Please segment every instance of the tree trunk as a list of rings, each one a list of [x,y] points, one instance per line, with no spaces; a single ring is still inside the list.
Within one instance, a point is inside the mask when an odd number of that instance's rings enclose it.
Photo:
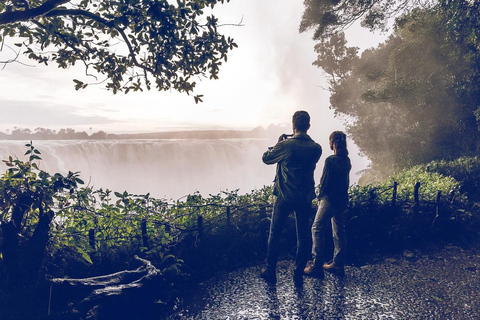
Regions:
[[[1,226],[3,242],[1,250],[3,256],[3,260],[5,269],[7,285],[8,288],[13,288],[20,277],[19,258],[19,239],[15,225],[13,221],[4,222],[1,223]]]
[[[50,228],[54,215],[54,211],[50,211],[40,216],[39,221],[32,236],[25,244],[25,249],[22,248],[23,260],[25,276],[31,280],[35,280],[42,269],[50,236]]]
[[[3,242],[1,250],[5,268],[7,284],[8,288],[13,288],[19,285],[26,284],[36,281],[42,267],[49,238],[50,225],[55,213],[50,211],[40,216],[39,221],[31,238],[25,241],[20,232],[16,224],[13,220],[6,222],[2,222],[1,226]]]

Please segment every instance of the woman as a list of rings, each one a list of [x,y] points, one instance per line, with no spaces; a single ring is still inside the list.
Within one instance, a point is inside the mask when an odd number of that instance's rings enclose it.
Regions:
[[[330,156],[326,159],[320,183],[320,188],[318,196],[320,203],[312,228],[313,249],[312,247],[313,264],[304,269],[305,275],[320,277],[324,277],[324,270],[340,275],[344,273],[346,243],[345,220],[345,213],[348,201],[349,174],[351,169],[351,165],[348,153],[345,133],[338,131],[334,131],[329,138],[330,149],[334,151],[334,155]],[[334,252],[333,259],[329,262],[324,264],[322,263],[324,252],[324,234],[329,220],[331,220],[334,245]]]

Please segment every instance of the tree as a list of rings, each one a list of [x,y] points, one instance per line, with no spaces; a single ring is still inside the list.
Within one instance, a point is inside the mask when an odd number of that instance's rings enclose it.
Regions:
[[[42,139],[46,139],[53,136],[53,133],[51,129],[47,129],[42,127],[38,127],[34,129],[35,135]]]
[[[75,138],[75,130],[71,128],[69,128],[63,129],[63,128],[59,130],[58,134],[57,134],[59,138],[64,139],[71,139]]]
[[[14,131],[13,129],[11,132],[12,137],[14,137],[18,139],[22,139],[30,136],[31,132],[31,130],[27,128],[20,128],[14,127]]]
[[[334,85],[339,80],[349,76],[353,66],[358,60],[358,48],[354,47],[347,47],[347,42],[343,32],[331,36],[330,38],[321,39],[320,42],[315,45],[315,51],[318,55],[316,61],[313,62],[314,65],[322,69],[330,78],[330,85]]]
[[[394,32],[387,41],[374,49],[366,50],[358,60],[344,53],[350,51],[344,47],[341,51],[334,46],[322,49],[327,53],[322,56],[334,56],[339,61],[348,61],[352,68],[345,72],[345,63],[331,63],[331,108],[348,119],[347,130],[362,152],[371,159],[373,168],[387,174],[394,170],[439,159],[451,159],[467,155],[475,155],[479,152],[480,134],[475,116],[480,102],[480,19],[478,2],[457,1],[453,4],[443,3],[433,9],[417,9],[397,20]],[[320,56],[322,63],[328,61]]]
[[[300,32],[304,32],[311,29],[315,29],[313,38],[316,40],[325,40],[336,34],[340,33],[357,21],[360,21],[362,26],[374,30],[378,30],[386,31],[389,21],[393,18],[409,11],[416,7],[429,8],[436,4],[439,1],[431,0],[368,0],[364,1],[350,0],[304,0],[305,9],[300,26]]]
[[[100,0],[8,0],[0,2],[0,38],[3,47],[7,38],[15,39],[18,48],[16,60],[21,52],[29,58],[43,64],[56,63],[61,68],[67,68],[79,63],[84,64],[86,76],[94,77],[95,81],[106,83],[106,88],[116,93],[155,88],[159,90],[168,90],[172,89],[189,94],[194,91],[196,76],[217,79],[222,61],[227,61],[227,53],[237,46],[231,38],[227,38],[218,32],[218,19],[209,15],[204,22],[201,17],[208,6],[212,8],[218,3],[230,2],[227,0],[177,0],[175,4],[168,0],[122,0],[116,1]],[[89,84],[75,79],[75,86],[77,90],[85,87]],[[195,102],[201,101],[201,95],[195,95]]]
[[[101,130],[102,131],[99,131],[95,133],[91,134],[90,138],[93,139],[106,139],[108,136],[109,135],[105,132]]]

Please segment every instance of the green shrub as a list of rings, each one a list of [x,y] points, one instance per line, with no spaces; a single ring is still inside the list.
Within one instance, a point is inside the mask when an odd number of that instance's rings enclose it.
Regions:
[[[440,191],[442,195],[447,195],[454,191],[459,192],[461,184],[454,177],[443,175],[439,173],[426,171],[424,166],[416,166],[391,176],[382,184],[384,185],[393,185],[394,181],[398,183],[397,196],[400,199],[406,199],[412,197],[415,184],[420,181],[420,187],[419,192],[420,200],[429,201],[435,201],[437,196],[437,192]]]
[[[461,183],[460,191],[467,195],[470,201],[480,201],[480,157],[476,156],[477,157],[463,157],[450,161],[441,160],[443,161],[434,161],[425,166],[424,166],[427,171],[440,173],[445,176],[449,176]]]
[[[452,176],[447,175],[427,169],[427,165],[419,165],[402,171],[392,175],[382,182],[364,186],[354,185],[349,189],[350,200],[353,205],[362,205],[373,200],[378,204],[389,204],[392,200],[394,182],[397,182],[397,200],[401,202],[406,202],[413,201],[415,185],[420,182],[419,195],[419,201],[436,201],[438,191],[440,191],[442,196],[450,195],[455,192],[458,200],[466,200],[465,196],[462,192],[462,182],[458,181]]]

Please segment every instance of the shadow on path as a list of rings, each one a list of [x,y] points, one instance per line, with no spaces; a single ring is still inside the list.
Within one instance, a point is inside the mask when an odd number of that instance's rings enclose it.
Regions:
[[[168,320],[185,319],[341,319],[477,319],[480,312],[480,250],[472,249],[464,249],[454,246],[448,246],[429,253],[413,253],[406,251],[402,256],[390,257],[379,263],[358,267],[347,266],[345,277],[339,278],[329,274],[322,280],[304,277],[303,285],[295,285],[292,279],[293,265],[292,261],[282,261],[279,265],[276,284],[267,284],[259,276],[261,266],[249,267],[216,277],[194,288],[187,293],[182,304],[178,306],[175,314],[168,316]]]

